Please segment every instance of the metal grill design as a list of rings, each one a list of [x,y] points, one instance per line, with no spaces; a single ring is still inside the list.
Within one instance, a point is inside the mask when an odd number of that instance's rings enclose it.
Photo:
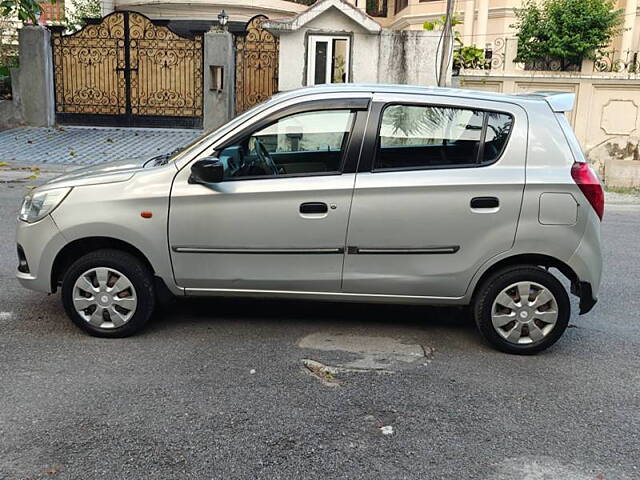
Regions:
[[[88,26],[72,35],[64,36],[59,32],[54,32],[53,41],[53,52],[56,106],[56,113],[89,113],[114,115],[126,113],[125,77],[121,74],[126,67],[125,50],[125,13],[115,13],[105,18],[100,24]]]
[[[594,72],[601,73],[619,73],[636,74],[640,73],[640,56],[638,51],[629,51],[621,52],[614,50],[610,51],[601,51],[597,52],[593,68]]]
[[[262,27],[263,22],[267,20],[267,16],[259,15],[248,21],[246,28],[246,35],[237,36],[235,41],[236,51],[236,115],[272,96],[278,90],[278,54],[279,44],[278,39]]]
[[[200,126],[202,122],[203,96],[203,38],[199,35],[189,38],[178,35],[165,26],[157,25],[141,14],[134,12],[115,12],[71,35],[62,35],[59,30],[53,33],[53,54],[57,118],[62,123],[84,123],[130,125],[156,125],[169,123],[182,126]]]

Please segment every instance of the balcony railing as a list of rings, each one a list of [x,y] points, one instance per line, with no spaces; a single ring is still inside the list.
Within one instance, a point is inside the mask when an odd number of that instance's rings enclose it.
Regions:
[[[607,51],[600,51],[596,56],[593,66],[593,71],[597,73],[621,73],[636,74],[640,73],[640,52],[636,51],[628,51],[622,52],[614,50]]]
[[[488,44],[481,55],[474,55],[470,57],[465,57],[465,49],[469,49],[470,46],[466,46],[456,49],[456,53],[455,57],[458,61],[454,61],[454,70],[458,69],[471,70],[503,70],[505,65],[506,51],[506,46],[509,39],[503,38],[495,38]],[[478,48],[471,46],[471,48]]]

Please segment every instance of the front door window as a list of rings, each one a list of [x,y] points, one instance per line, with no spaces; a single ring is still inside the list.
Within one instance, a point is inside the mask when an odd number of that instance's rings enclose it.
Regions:
[[[252,133],[240,141],[223,149],[220,153],[219,157],[224,166],[226,179],[231,180],[269,176],[300,175],[317,175],[337,173],[341,170],[343,156],[356,112],[345,110],[327,110],[303,112],[284,117],[272,124]]]
[[[349,82],[349,37],[341,36],[313,35],[309,37],[307,84],[314,85],[332,83],[344,83]]]

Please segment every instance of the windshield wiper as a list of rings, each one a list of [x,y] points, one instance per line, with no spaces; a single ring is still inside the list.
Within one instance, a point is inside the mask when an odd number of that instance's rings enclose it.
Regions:
[[[178,153],[183,150],[184,147],[180,147],[168,153],[163,154],[155,156],[149,159],[145,164],[145,166],[151,164],[151,166],[159,166],[166,165],[171,158]]]

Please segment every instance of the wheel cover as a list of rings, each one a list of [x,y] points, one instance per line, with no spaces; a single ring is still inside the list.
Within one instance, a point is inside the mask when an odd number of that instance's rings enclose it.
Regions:
[[[72,296],[73,304],[76,311],[83,319],[96,328],[107,329],[119,328],[126,324],[134,315],[137,307],[137,293],[132,283],[123,273],[108,267],[97,267],[88,270],[78,277],[73,287]]]
[[[513,344],[525,345],[539,342],[549,335],[556,325],[558,318],[558,305],[555,297],[549,289],[535,282],[523,281],[513,284],[502,290],[497,296],[492,305],[491,318],[494,329],[501,337]]]

